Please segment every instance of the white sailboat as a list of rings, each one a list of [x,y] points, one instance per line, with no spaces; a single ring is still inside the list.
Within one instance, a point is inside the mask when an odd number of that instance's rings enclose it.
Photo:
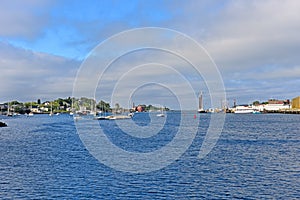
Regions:
[[[94,119],[99,120],[108,120],[109,119],[108,115],[107,117],[105,112],[104,115],[102,111],[100,114],[100,116],[94,118]]]
[[[49,116],[53,116],[53,110],[52,101],[51,104],[51,110],[49,114]]]
[[[71,110],[69,114],[72,116],[74,115],[73,102],[73,97],[72,99],[71,106]]]
[[[156,115],[159,117],[165,117],[164,110],[162,106],[161,108],[161,112],[158,114]]]
[[[7,115],[8,116],[13,116],[13,115],[10,111],[10,105],[8,101]]]
[[[34,116],[34,113],[32,111],[32,101],[31,104],[30,113],[26,116],[30,116],[30,117]]]
[[[91,100],[90,109],[90,115],[93,115],[95,118],[97,113],[96,112],[96,105],[95,105],[93,100]]]
[[[99,114],[100,116],[94,118],[94,119],[99,120],[109,120],[110,119],[109,116],[106,116],[106,111],[103,104],[100,104],[100,109]]]
[[[27,115],[29,116],[33,116],[35,115],[31,112]]]

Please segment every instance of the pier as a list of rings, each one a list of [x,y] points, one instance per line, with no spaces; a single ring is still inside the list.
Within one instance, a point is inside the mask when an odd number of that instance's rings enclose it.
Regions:
[[[266,113],[272,113],[287,114],[300,114],[300,109],[295,110],[291,109],[287,110],[280,110],[266,111]]]

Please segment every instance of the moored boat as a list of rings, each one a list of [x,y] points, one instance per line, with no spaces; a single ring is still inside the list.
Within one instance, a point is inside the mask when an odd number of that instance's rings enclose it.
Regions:
[[[31,112],[26,116],[34,116],[34,114],[35,113]]]
[[[260,114],[262,113],[258,110],[255,110],[254,109],[253,114]]]
[[[160,113],[159,113],[155,116],[160,117],[165,117],[164,110],[164,109],[165,108],[161,107]]]
[[[131,117],[126,115],[112,115],[105,117],[106,119],[113,120],[127,119],[131,119]]]
[[[239,114],[249,114],[254,112],[254,110],[251,106],[245,105],[241,105],[243,106],[236,106],[236,109],[235,107],[234,113]]]

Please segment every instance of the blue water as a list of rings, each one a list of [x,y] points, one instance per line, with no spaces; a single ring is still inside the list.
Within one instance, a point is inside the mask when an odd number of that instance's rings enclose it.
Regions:
[[[203,159],[198,159],[197,157],[210,120],[210,114],[197,115],[197,119],[192,118],[194,114],[190,114],[191,120],[199,120],[200,126],[197,135],[189,149],[176,161],[163,169],[144,174],[135,174],[117,171],[99,162],[88,152],[77,134],[73,119],[68,115],[62,115],[49,117],[48,115],[36,115],[32,117],[23,116],[10,118],[0,116],[0,121],[6,122],[9,127],[0,128],[0,199],[176,199],[231,199],[235,198],[248,199],[300,199],[300,115],[263,114],[259,115],[241,115],[227,114],[223,131],[214,149]],[[132,138],[121,131],[113,121],[99,121],[100,125],[113,143],[131,151],[145,152],[160,148],[171,140],[178,128],[179,113],[168,113],[167,122],[159,134],[145,140]],[[135,116],[135,122],[140,126],[147,126],[149,122],[149,116],[145,115]],[[88,125],[90,120],[84,119]]]

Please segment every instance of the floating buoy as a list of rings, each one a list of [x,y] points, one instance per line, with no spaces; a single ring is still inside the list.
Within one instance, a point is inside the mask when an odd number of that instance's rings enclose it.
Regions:
[[[195,113],[194,118],[195,120],[197,117]]]

